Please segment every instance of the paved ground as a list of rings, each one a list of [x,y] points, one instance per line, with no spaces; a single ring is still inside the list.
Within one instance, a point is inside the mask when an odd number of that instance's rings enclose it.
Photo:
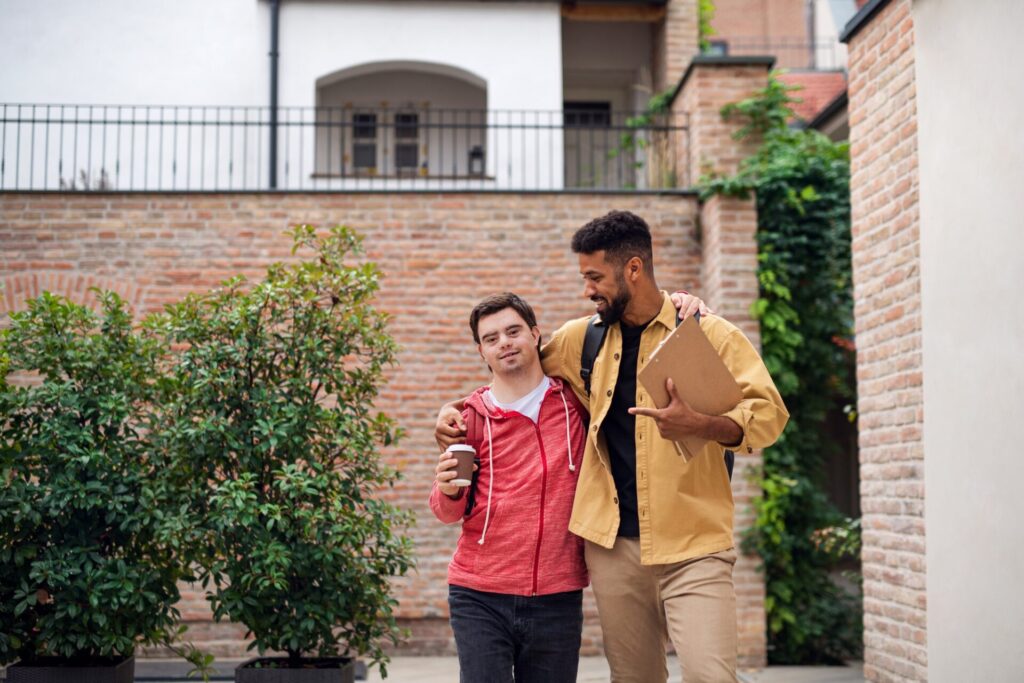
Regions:
[[[378,683],[385,680],[389,683],[452,683],[458,679],[457,660],[453,657],[397,657],[390,662],[388,679],[383,679],[377,670],[370,671],[366,679],[367,683]],[[860,662],[847,667],[772,667],[759,671],[745,671],[740,673],[740,682],[745,683],[863,683],[864,679]],[[166,683],[183,680],[188,667],[177,660],[136,660],[136,681],[141,681]],[[603,657],[583,657],[581,661],[577,683],[590,683],[607,682],[609,678],[607,665]],[[231,670],[241,660],[219,660],[219,680],[231,680]],[[681,683],[681,677],[676,663],[673,657],[669,664],[670,683]]]
[[[740,674],[740,679],[745,683],[864,683],[863,667],[861,662],[852,662],[846,667],[817,667],[775,666],[754,672],[744,672]]]

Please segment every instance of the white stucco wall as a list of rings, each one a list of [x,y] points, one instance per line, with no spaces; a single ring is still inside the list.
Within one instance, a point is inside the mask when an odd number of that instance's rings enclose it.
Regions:
[[[269,4],[261,0],[100,0],[91,3],[66,0],[3,0],[0,9],[0,102],[266,106],[269,98]],[[287,0],[281,3],[279,88],[281,106],[314,107],[318,78],[370,61],[418,61],[449,65],[473,73],[486,83],[489,110],[560,110],[562,105],[561,22],[558,2],[516,3],[488,2],[404,2]],[[313,138],[307,134],[292,152],[303,151],[303,166],[312,171]],[[232,166],[236,178],[246,177],[239,151]],[[255,150],[249,150],[245,164],[254,164]],[[290,164],[295,178],[299,159]],[[553,163],[561,167],[560,153]]]
[[[455,66],[480,76],[488,83],[488,106],[492,109],[560,109],[562,93],[561,70],[560,13],[558,3],[405,2],[310,2],[290,1],[282,3],[281,101],[300,106],[314,104],[316,78],[348,66],[377,61],[406,60],[433,62]]]
[[[815,52],[815,63],[820,70],[846,69],[848,60],[846,45],[838,41],[839,34],[849,19],[856,11],[856,6],[854,0],[814,0],[813,9]]]
[[[0,99],[7,102],[156,104],[265,105],[268,99],[269,4],[260,0],[98,0],[89,3],[66,0],[4,0],[0,7]],[[313,1],[288,0],[282,3],[280,30],[280,101],[283,106],[313,106],[316,78],[366,61],[415,60],[450,64],[477,74],[488,82],[490,106],[496,109],[561,109],[561,24],[558,3]]]
[[[927,642],[929,679],[935,683],[970,681],[1024,681],[1024,637],[1020,634],[1024,607],[1024,494],[1024,459],[1017,444],[1024,413],[1024,214],[1021,198],[1024,179],[1024,90],[1017,45],[1024,18],[1024,3],[1008,0],[965,3],[958,0],[914,0],[919,137],[927,582],[928,606]]]
[[[0,5],[0,99],[5,102],[139,104],[266,105],[268,98],[268,58],[269,14],[266,3],[255,0],[145,0],[97,0],[89,3],[70,0],[4,0]]]

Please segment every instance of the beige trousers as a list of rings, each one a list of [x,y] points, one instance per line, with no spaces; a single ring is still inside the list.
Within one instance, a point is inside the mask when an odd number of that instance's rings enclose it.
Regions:
[[[606,656],[610,666],[612,683],[664,683],[668,676],[665,653],[668,637],[672,641],[681,666],[684,683],[732,683],[736,682],[737,631],[735,594],[732,576],[736,555],[732,549],[673,564],[643,566],[640,560],[639,539],[618,538],[612,550],[586,541],[585,554],[599,613]]]

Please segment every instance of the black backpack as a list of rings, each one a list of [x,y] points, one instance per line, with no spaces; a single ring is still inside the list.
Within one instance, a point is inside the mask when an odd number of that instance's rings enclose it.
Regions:
[[[592,370],[599,352],[603,344],[608,328],[600,320],[600,316],[595,314],[588,324],[584,339],[581,357],[581,365],[580,376],[584,383],[585,390],[588,397],[590,396]],[[732,477],[735,455],[733,451],[726,449],[724,453],[724,459],[730,481]],[[699,323],[700,314],[695,312],[694,317]],[[682,322],[677,314],[676,327]]]

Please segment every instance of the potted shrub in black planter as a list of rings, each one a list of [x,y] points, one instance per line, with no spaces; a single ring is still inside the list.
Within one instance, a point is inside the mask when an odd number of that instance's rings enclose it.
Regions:
[[[177,580],[188,577],[185,560],[178,552],[176,530],[183,518],[171,512],[178,507],[160,474],[163,468],[145,434],[158,365],[165,351],[159,341],[137,334],[123,301],[112,293],[99,293],[101,314],[47,293],[29,302],[28,310],[12,314],[10,324],[0,337],[0,664],[17,661],[7,669],[7,681],[132,681],[136,644],[171,644],[177,633]],[[196,664],[203,660],[201,654],[189,648],[187,654]]]
[[[253,285],[238,277],[208,295],[193,296],[170,308],[161,323],[167,337],[181,349],[175,387],[168,400],[168,434],[175,440],[197,527],[205,534],[196,543],[207,555],[200,563],[215,617],[245,624],[259,653],[278,652],[288,656],[253,660],[236,670],[236,681],[353,681],[351,656],[366,657],[386,672],[382,644],[399,640],[388,579],[406,573],[411,563],[411,542],[399,532],[410,518],[378,495],[394,484],[398,474],[383,463],[378,448],[391,444],[399,435],[393,421],[372,409],[386,367],[395,361],[396,346],[385,330],[386,317],[370,304],[379,277],[372,263],[345,264],[359,249],[359,238],[346,228],[336,228],[321,239],[308,225],[294,229],[295,249],[308,249],[312,260],[271,266],[264,280]]]

